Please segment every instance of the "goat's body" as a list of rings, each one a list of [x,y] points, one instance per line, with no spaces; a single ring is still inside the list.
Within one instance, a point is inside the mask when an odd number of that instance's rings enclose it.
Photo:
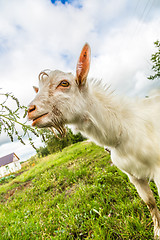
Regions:
[[[160,96],[158,97],[149,98],[139,101],[135,102],[135,108],[131,109],[134,110],[132,119],[126,119],[126,123],[128,120],[127,133],[127,139],[124,143],[123,138],[123,132],[122,135],[122,142],[115,148],[113,148],[112,155],[112,159],[116,166],[127,173],[134,176],[139,179],[147,179],[145,178],[153,179],[159,168],[160,171]]]
[[[111,94],[105,96],[103,90],[99,91],[91,91],[87,101],[89,106],[84,121],[80,118],[80,121],[76,125],[81,132],[101,146],[108,146],[111,150],[111,157],[114,164],[123,171],[140,179],[144,179],[148,178],[150,179],[154,178],[155,172],[160,166],[160,96],[151,97],[140,100],[133,101],[129,99],[118,98],[118,97]],[[95,104],[91,104],[93,98]]]
[[[44,127],[55,127],[63,137],[64,133],[64,124],[72,124],[83,134],[101,146],[108,147],[111,151],[111,157],[114,164],[120,169],[127,174],[130,180],[135,186],[140,196],[148,206],[154,223],[154,235],[160,239],[160,214],[157,208],[155,200],[151,190],[148,184],[148,179],[153,179],[157,185],[160,196],[160,92],[142,100],[132,100],[116,96],[112,93],[109,93],[99,82],[93,81],[87,81],[87,75],[89,70],[90,56],[90,49],[87,43],[82,50],[77,66],[76,78],[70,73],[66,73],[56,70],[48,73],[43,72],[39,75],[40,89],[36,88],[37,95],[30,105],[28,112],[28,117],[33,120],[33,126]]]
[[[135,114],[136,115],[133,119],[132,125],[130,120],[128,123],[127,138],[124,144],[123,139],[117,147],[113,149],[112,154],[112,159],[115,164],[123,171],[132,175],[140,179],[144,179],[148,178],[153,179],[155,174],[155,170],[160,167],[160,120],[158,125],[154,123],[155,119],[153,119],[151,112],[146,106],[142,108],[141,105],[137,107]],[[151,111],[158,121],[159,118],[157,112]],[[160,107],[160,101],[159,104]]]

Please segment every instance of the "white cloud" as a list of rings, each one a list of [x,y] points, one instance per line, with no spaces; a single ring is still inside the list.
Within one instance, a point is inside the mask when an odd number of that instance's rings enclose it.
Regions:
[[[25,161],[31,157],[32,156],[36,154],[36,152],[34,148],[30,145],[29,141],[25,141],[26,144],[24,145],[17,141],[13,142],[4,143],[0,148],[1,150],[0,153],[0,157],[2,157],[6,155],[14,152],[19,157],[21,161]],[[38,148],[38,147],[43,146],[40,139],[38,138],[36,139],[34,139],[35,146]]]
[[[157,81],[152,82],[146,79],[151,73],[151,64],[150,59],[151,55],[155,50],[153,42],[158,39],[159,31],[155,31],[156,28],[158,30],[159,20],[155,19],[154,22],[138,24],[138,21],[132,20],[122,27],[120,27],[117,29],[113,29],[108,36],[104,39],[103,43],[99,48],[98,56],[93,59],[91,72],[92,76],[96,76],[103,79],[103,81],[107,82],[112,85],[112,87],[124,94],[131,95],[138,95],[145,96],[146,92],[145,86],[155,87],[155,82],[158,86],[160,84]],[[141,26],[140,32],[136,36],[135,34],[136,26]],[[137,78],[139,72],[141,72],[144,78]],[[138,81],[143,83],[138,83],[142,87],[137,89],[136,85]]]
[[[34,96],[32,89],[32,85],[37,85],[38,81],[37,77],[40,71],[47,68],[74,72],[78,56],[82,46],[86,42],[90,43],[92,50],[92,58],[90,76],[101,78],[119,92],[132,96],[138,95],[141,96],[146,95],[148,90],[159,85],[158,81],[152,82],[146,79],[150,73],[151,65],[149,60],[151,55],[155,50],[153,43],[160,37],[160,30],[159,26],[160,18],[159,14],[160,6],[159,1],[153,1],[147,5],[146,1],[115,0],[111,1],[107,0],[77,0],[74,5],[68,4],[60,4],[54,5],[48,0],[27,0],[23,1],[19,0],[11,1],[0,1],[0,73],[1,78],[0,86],[6,91],[12,92],[18,97],[22,104],[27,105]],[[0,137],[5,140],[5,135]],[[82,7],[74,7],[82,5]]]

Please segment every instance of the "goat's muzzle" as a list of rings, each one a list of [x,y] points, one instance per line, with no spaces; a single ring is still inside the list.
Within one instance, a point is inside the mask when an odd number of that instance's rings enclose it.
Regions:
[[[28,109],[28,118],[29,120],[33,120],[32,126],[33,126],[37,125],[41,120],[42,118],[43,117],[49,114],[48,113],[48,112],[42,114],[38,113],[36,105],[30,105]]]

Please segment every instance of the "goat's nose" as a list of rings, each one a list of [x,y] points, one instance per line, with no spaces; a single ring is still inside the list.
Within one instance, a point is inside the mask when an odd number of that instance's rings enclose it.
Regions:
[[[28,113],[30,113],[36,110],[36,105],[31,105],[30,107],[29,105]]]
[[[30,115],[37,109],[36,105],[30,105],[28,109],[28,118],[30,119],[31,116]]]

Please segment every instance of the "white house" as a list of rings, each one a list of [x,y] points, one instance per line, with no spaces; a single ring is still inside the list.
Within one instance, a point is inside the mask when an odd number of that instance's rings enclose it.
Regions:
[[[0,158],[0,177],[4,177],[6,175],[10,174],[10,173],[18,171],[20,168],[21,170],[21,165],[19,160],[20,160],[16,154],[14,153],[12,153],[10,154]]]

